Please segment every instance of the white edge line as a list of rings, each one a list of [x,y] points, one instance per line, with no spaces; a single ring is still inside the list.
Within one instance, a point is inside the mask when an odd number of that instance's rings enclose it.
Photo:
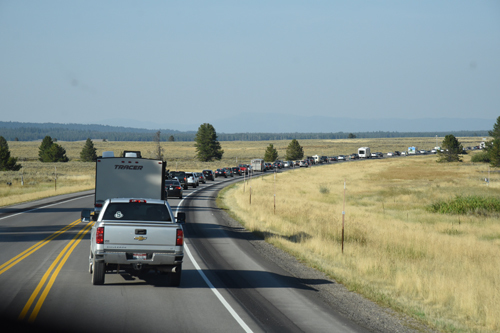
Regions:
[[[192,255],[186,243],[184,245],[187,254],[193,264],[198,272],[210,289],[233,317],[243,329],[247,333],[253,332],[230,305],[210,281],[198,264]],[[176,210],[176,215],[179,210],[184,199],[182,199],[179,203]],[[185,198],[196,192],[201,189],[198,189],[188,194]],[[202,189],[205,189],[211,186],[216,185],[214,183]]]
[[[48,205],[31,209],[14,214],[10,215],[0,218],[0,220],[1,220],[19,215],[26,213],[53,206],[60,204],[65,203],[83,198],[94,195],[92,194],[88,194],[90,195],[87,195],[71,199],[63,201]]]

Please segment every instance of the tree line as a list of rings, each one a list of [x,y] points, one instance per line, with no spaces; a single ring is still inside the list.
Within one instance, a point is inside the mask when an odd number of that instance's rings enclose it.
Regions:
[[[62,124],[47,123],[43,124],[11,122],[0,122],[0,135],[9,141],[31,141],[40,140],[47,136],[63,141],[80,141],[88,138],[97,139],[104,139],[110,141],[154,141],[154,134],[159,130],[153,130],[96,125]],[[375,138],[416,137],[433,137],[437,135],[443,137],[448,134],[452,134],[457,137],[469,137],[474,136],[483,137],[488,135],[488,131],[462,131],[440,132],[399,132],[376,131],[372,132],[361,132],[349,133],[345,132],[325,133],[236,133],[232,134],[218,133],[218,139],[222,141],[255,141],[321,139]],[[196,141],[197,131],[184,131],[168,130],[161,130],[160,141]]]
[[[206,161],[220,160],[224,153],[218,140],[218,136],[214,128],[211,124],[205,123],[198,128],[194,138],[197,157],[200,161],[208,162]],[[474,156],[473,162],[487,162],[496,167],[500,166],[500,117],[498,117],[492,131],[488,131],[488,135],[494,139],[486,143],[485,151]],[[44,137],[39,148],[39,160],[43,162],[66,162],[69,160],[63,147],[56,143],[57,140],[48,135]],[[447,134],[442,143],[442,151],[438,152],[439,157],[438,162],[461,162],[461,154],[466,153],[457,138],[452,134]],[[17,158],[10,156],[7,140],[2,136],[0,136],[0,171],[13,170],[19,170],[22,166],[17,163]],[[286,151],[285,159],[290,160],[295,160],[302,159],[304,154],[303,149],[298,142],[296,137],[293,137]],[[87,137],[85,145],[80,154],[80,160],[89,162],[97,160],[96,150],[91,139]],[[148,141],[152,140],[156,142],[156,150],[157,158],[163,158],[163,149],[161,146],[162,134],[160,130],[149,136],[149,140],[143,140]],[[264,157],[265,161],[275,161],[278,157],[277,151],[271,143],[264,153]],[[176,141],[175,137],[169,133],[164,136],[168,136],[168,141]],[[356,138],[355,134],[349,133],[346,138]],[[299,136],[300,132],[295,135]]]

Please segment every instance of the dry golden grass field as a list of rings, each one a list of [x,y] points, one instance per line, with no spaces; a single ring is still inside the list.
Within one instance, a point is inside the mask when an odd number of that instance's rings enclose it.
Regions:
[[[316,168],[298,169],[277,175],[276,184],[272,173],[246,184],[240,183],[221,195],[223,203],[247,228],[262,235],[271,243],[293,254],[305,263],[326,273],[349,288],[378,302],[414,316],[444,331],[484,332],[500,330],[500,226],[498,214],[474,215],[447,215],[428,212],[429,204],[463,195],[500,196],[500,173],[492,172],[489,187],[484,180],[488,175],[488,165],[470,163],[470,156],[465,156],[463,163],[437,164],[435,155],[427,155],[355,162],[343,162]],[[79,155],[85,142],[60,142],[70,160],[66,163],[42,163],[37,161],[39,142],[9,142],[11,155],[17,157],[24,168],[17,172],[0,172],[0,207],[43,197],[94,188],[94,163],[79,162]],[[225,152],[223,160],[211,163],[196,162],[193,142],[162,142],[169,169],[196,171],[247,163],[253,158],[262,158],[266,148],[271,142],[283,157],[290,140],[257,142],[220,142]],[[368,146],[374,151],[406,151],[410,145],[429,150],[437,144],[435,138],[396,138],[392,139],[300,140],[306,156],[350,154],[357,151],[357,147]],[[110,150],[117,155],[124,150],[141,150],[145,158],[153,155],[154,142],[102,142],[95,140],[97,154]],[[341,240],[344,181],[346,181],[345,235],[344,254],[341,250]],[[481,138],[458,138],[464,146],[478,145]],[[249,186],[252,186],[252,201],[249,203]],[[274,213],[274,196],[276,192],[276,213]]]
[[[95,169],[94,163],[85,163],[79,161],[81,151],[86,141],[71,142],[57,141],[65,149],[70,160],[66,163],[42,163],[38,161],[38,151],[41,141],[28,142],[10,141],[9,146],[12,156],[18,158],[23,167],[19,172],[0,172],[0,206],[4,206],[55,195],[80,191],[93,188],[95,180]],[[221,167],[235,166],[240,163],[249,163],[252,158],[263,158],[266,147],[272,143],[278,151],[280,156],[284,157],[290,140],[280,141],[261,141],[249,142],[245,141],[221,142],[224,153],[223,160],[211,163],[198,162],[195,158],[194,142],[165,142],[161,143],[170,170],[200,171],[204,169],[215,169]],[[368,145],[374,151],[386,152],[396,150],[404,151],[410,146],[426,149],[430,149],[436,145],[436,138],[396,138],[392,139],[357,139],[335,140],[299,140],[306,156],[318,155],[336,155],[357,152],[357,148]],[[139,150],[143,153],[143,157],[152,157],[155,146],[154,142],[104,142],[95,139],[94,144],[99,156],[104,151],[114,151],[116,157],[125,150]],[[481,138],[459,138],[464,146],[478,145]],[[6,183],[13,183],[9,187]]]
[[[417,156],[353,162],[342,162],[315,168],[296,169],[287,173],[269,174],[245,184],[240,183],[221,193],[222,204],[248,229],[260,234],[270,243],[294,255],[305,263],[322,271],[353,290],[379,303],[409,314],[443,331],[458,332],[492,332],[500,330],[500,213],[481,215],[448,215],[429,212],[427,207],[436,202],[451,199],[458,195],[475,195],[500,198],[500,173],[492,172],[489,186],[484,182],[489,173],[487,164],[470,164],[470,156],[465,156],[462,163],[436,164],[436,155]],[[342,253],[342,219],[344,187],[346,180],[345,232],[344,253]],[[274,203],[276,193],[276,213]]]

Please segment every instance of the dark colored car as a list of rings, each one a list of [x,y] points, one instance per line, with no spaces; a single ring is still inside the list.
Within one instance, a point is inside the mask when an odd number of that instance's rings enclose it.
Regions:
[[[188,188],[187,177],[185,172],[183,171],[172,171],[171,170],[169,179],[177,178],[184,190],[187,190]]]
[[[206,180],[210,180],[214,181],[215,179],[215,175],[213,171],[211,170],[203,170],[202,172],[205,177]]]
[[[240,168],[238,167],[233,167],[231,168],[233,173],[233,174],[241,176],[242,174],[242,172]]]
[[[231,168],[229,167],[225,168],[224,169],[228,177],[234,177],[234,175]]]
[[[350,155],[350,158],[353,159],[359,159],[359,155],[356,153],[354,153]]]
[[[215,175],[216,179],[218,177],[222,177],[227,178],[227,175],[225,169],[218,169],[215,171]]]
[[[177,197],[182,200],[183,194],[183,190],[181,185],[179,181],[175,180],[166,180],[165,183],[165,189],[167,193],[167,197]]]

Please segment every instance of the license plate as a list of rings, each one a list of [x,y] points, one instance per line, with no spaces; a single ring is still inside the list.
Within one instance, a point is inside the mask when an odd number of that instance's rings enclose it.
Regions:
[[[140,260],[146,260],[147,256],[145,253],[133,253],[133,259]]]
[[[173,190],[173,187],[170,187],[169,190]]]

